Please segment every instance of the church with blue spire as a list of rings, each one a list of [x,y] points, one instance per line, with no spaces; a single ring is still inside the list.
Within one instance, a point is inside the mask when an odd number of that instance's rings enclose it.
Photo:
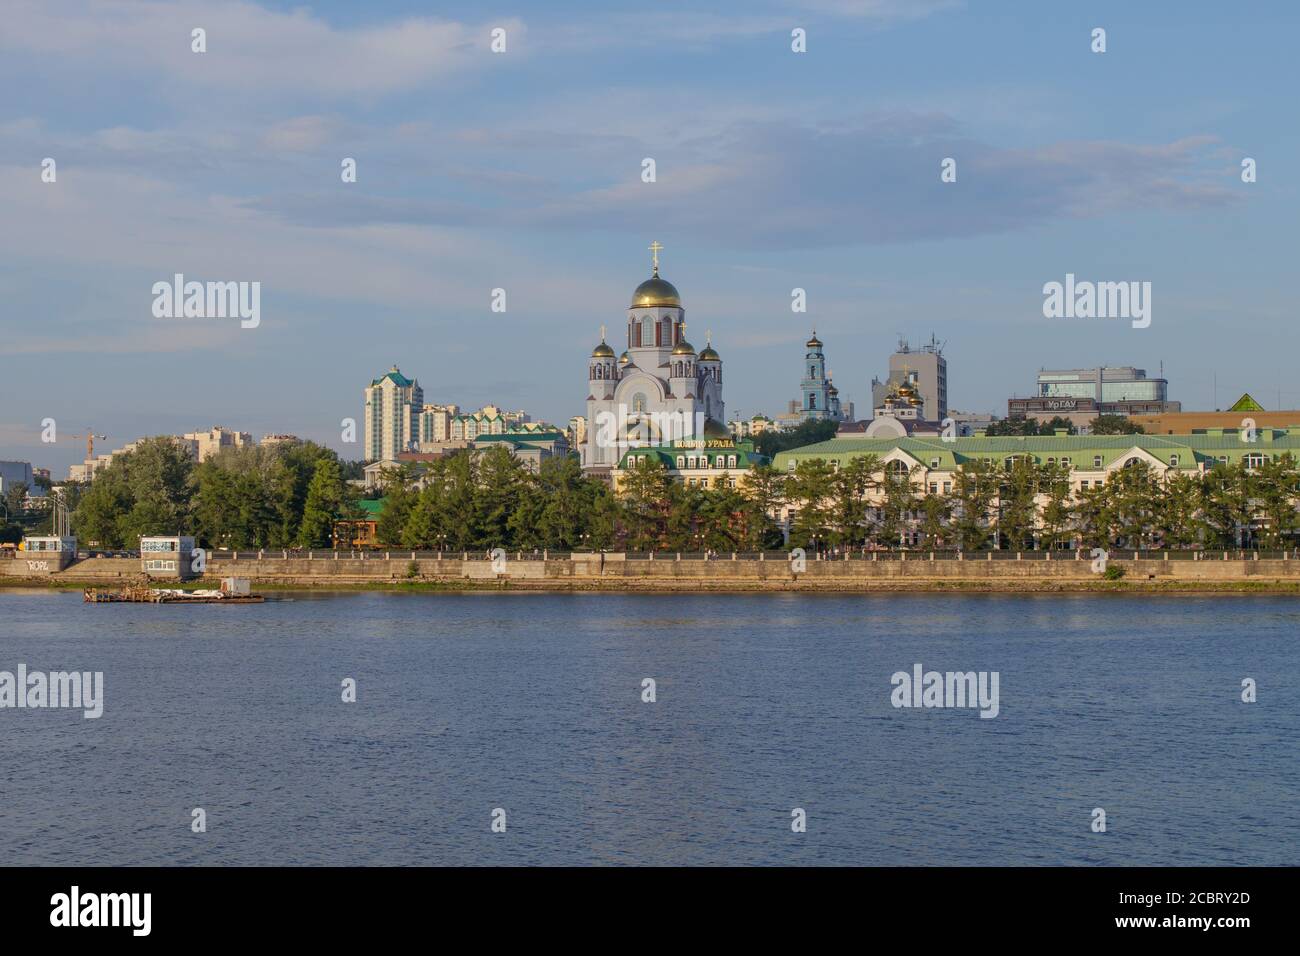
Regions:
[[[843,421],[844,417],[838,391],[827,371],[822,341],[818,338],[814,329],[812,335],[805,345],[805,357],[803,365],[803,377],[800,384],[801,396],[799,415],[804,421],[820,421],[824,420]]]

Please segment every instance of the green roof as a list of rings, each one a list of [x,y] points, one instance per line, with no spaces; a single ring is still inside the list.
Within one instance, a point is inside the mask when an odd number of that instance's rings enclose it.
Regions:
[[[391,380],[394,384],[400,387],[409,387],[414,383],[404,376],[395,368],[379,378],[372,381],[372,387],[378,385],[385,379]]]
[[[1168,466],[1176,455],[1179,469],[1193,469],[1201,462],[1213,464],[1223,459],[1234,465],[1249,453],[1276,457],[1287,452],[1300,459],[1300,431],[1266,428],[1257,430],[1255,442],[1243,442],[1238,429],[1203,429],[1185,435],[1043,436],[959,437],[946,442],[939,438],[839,438],[780,452],[773,463],[778,470],[788,470],[791,462],[815,458],[831,460],[873,455],[883,458],[897,448],[925,466],[949,472],[966,462],[988,457],[999,463],[1013,455],[1030,455],[1041,464],[1049,458],[1068,457],[1073,468],[1094,468],[1093,459],[1100,456],[1103,469],[1132,449],[1137,447]]]
[[[619,462],[619,469],[626,469],[628,457],[643,456],[652,457],[666,468],[676,470],[676,457],[692,455],[698,458],[702,456],[711,460],[720,457],[736,456],[737,462],[735,467],[748,469],[767,462],[767,457],[755,451],[753,443],[745,440],[717,447],[705,447],[699,447],[700,442],[688,441],[681,443],[669,443],[665,445],[632,448],[625,452]]]
[[[377,517],[382,513],[387,501],[387,497],[382,497],[378,499],[361,499],[356,502],[358,507],[372,517]]]
[[[1262,411],[1266,410],[1247,393],[1245,393],[1227,410],[1230,412],[1253,411]]]
[[[487,441],[503,441],[518,444],[537,444],[566,439],[565,433],[556,430],[551,431],[523,432],[511,432],[491,434],[482,434],[473,439],[474,442]]]

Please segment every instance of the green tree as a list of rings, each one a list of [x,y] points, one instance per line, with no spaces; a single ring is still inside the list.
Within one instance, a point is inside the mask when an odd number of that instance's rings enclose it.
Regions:
[[[1300,494],[1300,478],[1297,474],[1295,458],[1288,452],[1277,459],[1269,459],[1254,473],[1253,492],[1258,513],[1263,519],[1261,537],[1263,546],[1270,549],[1287,548],[1300,522],[1297,516],[1296,504]]]
[[[1254,512],[1252,501],[1255,495],[1256,478],[1246,468],[1243,461],[1235,465],[1219,464],[1202,478],[1200,502],[1202,515],[1212,543],[1225,548],[1242,547]]]
[[[1090,421],[1089,429],[1093,435],[1110,435],[1145,434],[1143,427],[1124,416],[1109,414],[1102,414]]]
[[[619,515],[624,537],[629,550],[644,551],[667,547],[669,515],[673,504],[671,495],[673,482],[663,465],[655,457],[649,457],[624,472],[619,498],[620,504]]]
[[[335,458],[323,457],[317,460],[307,489],[297,541],[300,547],[308,548],[325,547],[331,545],[334,522],[345,516],[347,497],[338,462]]]
[[[792,518],[790,532],[790,544],[802,547],[824,543],[827,539],[833,518],[830,502],[834,472],[830,464],[821,458],[799,460],[793,473],[787,475],[785,486],[788,501],[796,510]]]
[[[997,500],[998,506],[998,533],[1007,549],[1015,551],[1033,550],[1038,521],[1037,496],[1040,478],[1038,467],[1033,458],[1027,455],[1016,455],[999,476]]]
[[[1041,516],[1040,544],[1045,549],[1052,550],[1069,541],[1073,535],[1072,525],[1074,516],[1070,482],[1070,469],[1066,466],[1053,463],[1040,468],[1039,491],[1044,497]]]
[[[851,548],[864,544],[868,535],[869,504],[868,493],[877,487],[876,473],[880,468],[878,457],[873,454],[851,457],[843,466],[833,469],[828,481],[827,520],[830,543]]]
[[[744,499],[745,530],[741,546],[750,552],[780,546],[783,537],[775,517],[785,497],[785,475],[775,470],[768,464],[760,464],[751,469],[740,479],[739,489]]]
[[[805,420],[792,429],[768,429],[754,439],[756,451],[770,459],[780,452],[793,448],[800,448],[834,439],[839,426],[838,422],[831,420]]]
[[[960,549],[964,551],[974,551],[983,548],[990,538],[990,515],[998,487],[998,479],[992,465],[979,460],[968,460],[959,466],[954,476],[954,485],[950,500],[954,516],[954,526]]]
[[[475,484],[473,517],[476,546],[485,550],[497,547],[509,547],[512,543],[508,520],[521,503],[525,488],[524,478],[526,471],[520,461],[506,447],[499,445],[481,454],[477,463],[478,480]]]

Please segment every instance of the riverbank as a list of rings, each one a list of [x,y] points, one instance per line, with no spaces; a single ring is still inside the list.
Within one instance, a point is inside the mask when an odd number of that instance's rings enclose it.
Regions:
[[[932,559],[924,555],[898,560],[808,560],[801,571],[782,559],[746,559],[663,556],[630,558],[620,554],[575,555],[562,558],[489,560],[476,557],[445,559],[378,553],[365,557],[274,557],[210,560],[205,575],[189,585],[209,588],[225,575],[248,578],[257,590],[485,592],[529,591],[642,593],[817,592],[1254,593],[1300,593],[1300,560],[1208,557],[1202,560],[1147,558],[1109,561],[1109,568],[1122,570],[1122,577],[1112,580],[1092,570],[1092,562],[1072,557],[1016,559],[1014,555]],[[96,558],[79,561],[60,572],[27,571],[18,560],[0,569],[0,588],[39,587],[63,589],[128,583],[140,575],[139,559]]]

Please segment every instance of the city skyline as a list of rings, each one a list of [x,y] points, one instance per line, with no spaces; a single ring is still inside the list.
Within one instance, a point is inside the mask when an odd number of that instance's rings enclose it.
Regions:
[[[420,379],[429,401],[527,408],[540,418],[563,423],[583,408],[577,382],[601,324],[617,328],[629,288],[648,274],[647,242],[663,241],[662,273],[681,290],[690,325],[726,343],[729,416],[778,415],[798,388],[801,345],[815,323],[843,398],[865,409],[898,335],[947,340],[951,408],[1004,415],[1008,396],[1029,394],[1038,368],[1122,365],[1161,369],[1185,409],[1223,408],[1243,392],[1292,408],[1285,349],[1254,349],[1251,341],[1287,341],[1286,254],[1297,198],[1282,176],[1296,134],[1269,120],[1285,108],[1286,13],[1253,10],[1248,40],[1232,29],[1239,14],[1198,3],[1195,29],[1113,3],[1063,15],[1021,3],[997,15],[978,3],[805,3],[732,17],[675,4],[624,16],[579,4],[485,15],[452,3],[439,20],[419,16],[420,4],[392,4],[382,16],[330,2],[296,15],[286,3],[205,6],[208,53],[189,52],[194,16],[184,5],[149,15],[72,3],[53,25],[39,4],[17,2],[10,12],[0,76],[17,93],[0,112],[7,296],[6,394],[35,394],[55,369],[65,388],[6,403],[0,433],[4,454],[61,472],[82,457],[78,442],[40,443],[41,418],[55,418],[61,434],[106,433],[109,449],[150,434],[186,432],[220,422],[258,434],[289,432],[360,459],[363,448],[339,442],[341,418],[362,419],[355,384],[396,364]],[[1071,274],[1098,281],[1151,281],[1153,324],[1043,318],[1041,287]],[[180,272],[201,281],[261,281],[261,323],[153,317],[151,286]],[[843,68],[869,60],[868,91],[844,90]],[[1242,184],[1237,167],[1244,156],[1259,160],[1259,182]],[[762,73],[748,59],[766,49],[787,51]],[[808,53],[789,53],[791,28],[808,30]],[[1093,26],[1109,31],[1105,55],[1088,50]],[[957,182],[939,182],[943,157],[958,158]],[[807,290],[808,313],[790,312],[791,289]],[[342,158],[357,159],[357,183],[339,181]],[[507,30],[506,53],[489,52],[489,31]],[[42,158],[58,160],[57,182],[41,182]],[[657,182],[641,182],[643,158],[657,159]],[[506,289],[507,312],[491,312],[492,289]]]

